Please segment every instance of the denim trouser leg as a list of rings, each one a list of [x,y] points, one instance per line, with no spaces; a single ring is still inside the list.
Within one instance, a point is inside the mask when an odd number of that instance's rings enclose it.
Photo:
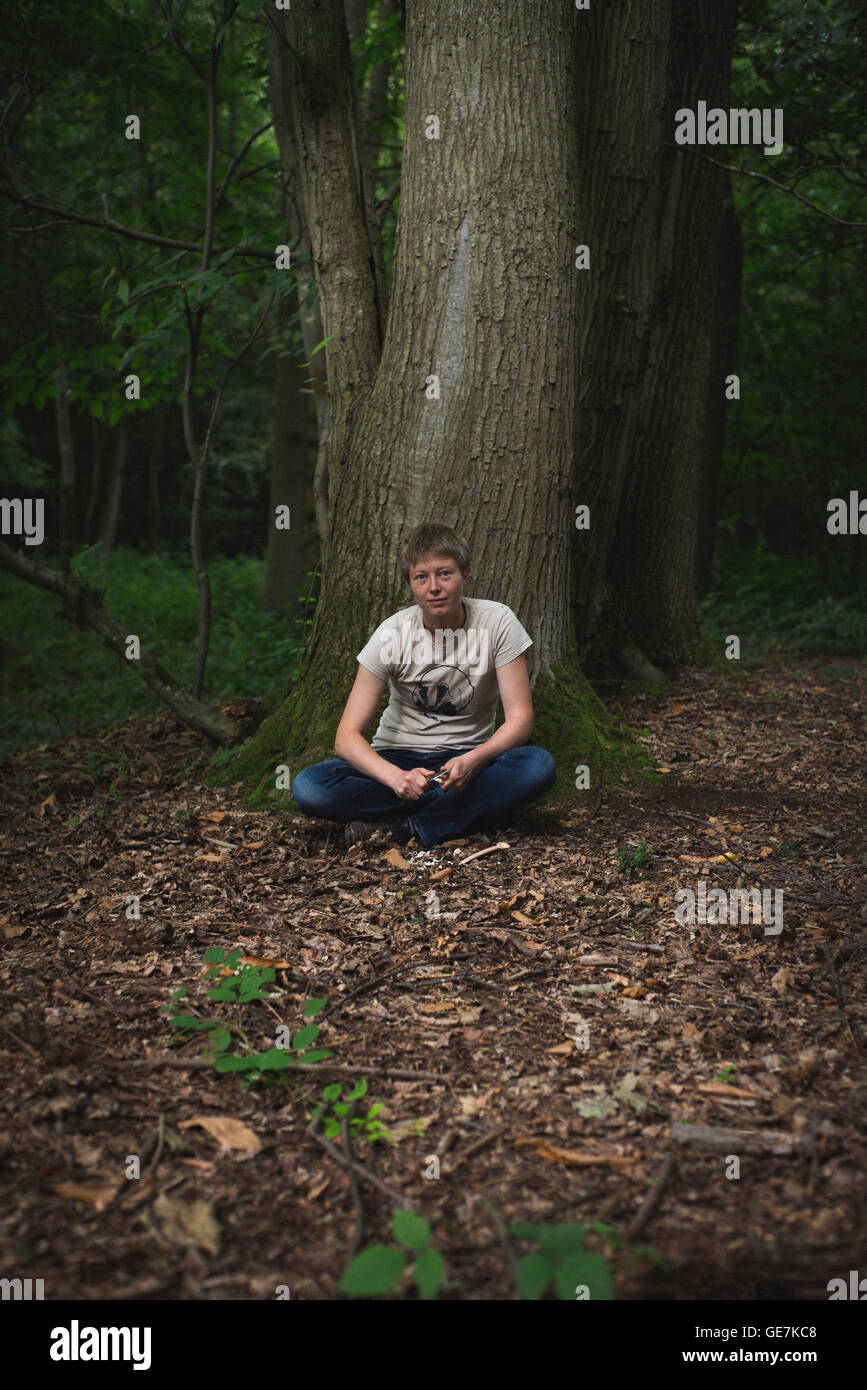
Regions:
[[[291,790],[297,804],[304,814],[336,821],[373,820],[407,817],[415,834],[426,848],[466,831],[478,819],[498,814],[539,797],[554,784],[557,768],[549,752],[536,746],[522,745],[508,750],[484,768],[461,790],[446,790],[431,784],[417,801],[403,800],[382,783],[358,771],[342,758],[331,759],[305,769],[293,780]],[[447,761],[471,750],[458,748],[423,752],[399,749],[376,749],[384,759],[406,770],[416,767],[439,768]]]

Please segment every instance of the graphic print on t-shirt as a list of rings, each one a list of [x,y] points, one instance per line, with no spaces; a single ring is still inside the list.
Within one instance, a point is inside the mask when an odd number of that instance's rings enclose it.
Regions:
[[[412,704],[419,710],[430,715],[432,723],[442,723],[444,719],[433,716],[454,716],[460,714],[472,701],[476,689],[467,674],[461,667],[448,665],[435,665],[427,668],[416,682],[412,691]]]

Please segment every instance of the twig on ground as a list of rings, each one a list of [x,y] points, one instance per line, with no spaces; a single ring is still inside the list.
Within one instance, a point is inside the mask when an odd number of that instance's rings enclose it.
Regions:
[[[357,1178],[354,1169],[354,1161],[352,1153],[349,1129],[349,1115],[344,1115],[341,1121],[341,1139],[344,1156],[347,1161],[347,1171],[351,1194],[357,1215],[356,1229],[349,1250],[350,1258],[356,1256],[364,1241],[364,1210]]]
[[[627,1228],[626,1235],[628,1240],[633,1240],[642,1233],[651,1220],[676,1169],[676,1158],[675,1154],[669,1154],[666,1158],[640,1208]]]
[[[374,1186],[390,1199],[395,1205],[402,1209],[405,1205],[406,1199],[388,1184],[374,1174],[365,1166],[354,1159],[349,1159],[330,1141],[322,1135],[312,1125],[307,1127],[310,1134],[330,1155],[339,1165],[347,1169],[351,1167],[360,1178]]]

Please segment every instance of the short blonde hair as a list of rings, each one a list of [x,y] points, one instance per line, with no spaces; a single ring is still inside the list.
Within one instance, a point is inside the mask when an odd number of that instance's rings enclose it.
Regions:
[[[408,583],[411,568],[423,558],[432,555],[446,555],[454,559],[463,574],[470,564],[470,554],[465,541],[452,529],[440,523],[424,523],[411,530],[405,538],[401,553],[401,563],[404,581]]]

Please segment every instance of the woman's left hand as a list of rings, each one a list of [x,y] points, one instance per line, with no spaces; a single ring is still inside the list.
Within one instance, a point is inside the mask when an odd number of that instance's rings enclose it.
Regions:
[[[478,765],[469,753],[451,760],[443,765],[442,771],[447,773],[446,778],[439,784],[443,790],[461,790],[469,783],[479,770]]]

